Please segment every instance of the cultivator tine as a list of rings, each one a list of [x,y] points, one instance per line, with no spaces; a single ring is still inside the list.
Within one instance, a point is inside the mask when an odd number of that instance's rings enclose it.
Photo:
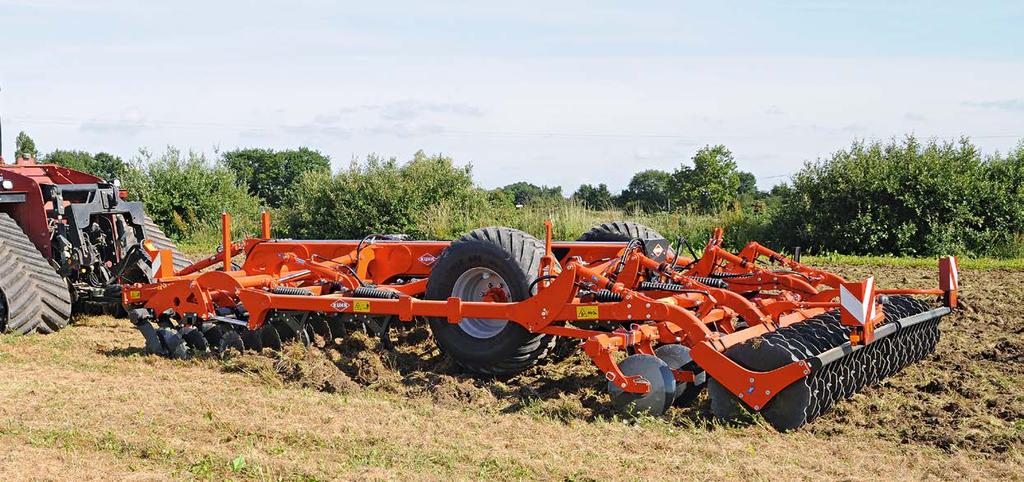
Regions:
[[[330,342],[332,345],[337,343],[338,340],[347,336],[348,331],[345,323],[340,316],[332,316],[327,319],[327,323],[330,330],[331,336]]]
[[[392,319],[394,317],[366,317],[364,321],[364,325],[367,332],[370,335],[378,338],[383,348],[390,350],[394,348],[390,338],[390,334]]]

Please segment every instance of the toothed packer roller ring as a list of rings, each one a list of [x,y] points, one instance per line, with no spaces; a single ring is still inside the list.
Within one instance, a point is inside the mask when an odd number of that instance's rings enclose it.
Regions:
[[[784,345],[779,336],[769,333],[762,337],[733,346],[725,352],[726,356],[748,370],[766,372],[796,361],[797,357]],[[811,401],[811,390],[806,378],[801,378],[776,394],[765,407],[757,407],[768,421],[777,429],[781,431],[790,430],[800,426],[806,421],[808,408]],[[721,414],[734,417],[737,412],[730,410],[728,400],[720,400],[716,405],[720,406],[719,411],[726,410]],[[766,389],[752,385],[744,392],[762,391]],[[713,396],[733,395],[727,391],[723,394],[717,391],[712,392]]]

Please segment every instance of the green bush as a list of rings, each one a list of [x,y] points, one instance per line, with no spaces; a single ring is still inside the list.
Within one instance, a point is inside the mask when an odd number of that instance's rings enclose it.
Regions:
[[[232,215],[237,232],[250,232],[257,222],[260,204],[256,198],[248,194],[245,188],[237,186],[234,174],[227,168],[208,162],[203,155],[190,152],[184,157],[178,149],[168,148],[164,155],[154,156],[144,150],[123,179],[132,199],[144,201],[147,212],[164,230],[167,234],[179,240],[191,237],[198,237],[219,239],[220,213],[227,212]]]
[[[775,241],[789,245],[800,245],[818,252],[835,251],[848,254],[936,255],[952,253],[989,254],[998,249],[1011,250],[1020,239],[1022,215],[1022,148],[1018,147],[1010,156],[985,159],[969,141],[921,143],[911,136],[899,141],[863,143],[857,141],[848,149],[833,154],[831,158],[807,164],[794,178],[792,188],[783,191],[774,222]]]
[[[399,164],[397,160],[371,156],[363,163],[352,163],[348,169],[335,175],[318,171],[308,172],[299,179],[281,212],[283,225],[290,236],[298,238],[360,238],[371,233],[406,233],[419,237],[431,230],[420,222],[430,212],[435,212],[443,206],[464,219],[476,218],[473,213],[484,210],[488,204],[486,194],[474,188],[470,167],[456,167],[450,158],[439,156],[428,156],[420,150],[409,163]]]

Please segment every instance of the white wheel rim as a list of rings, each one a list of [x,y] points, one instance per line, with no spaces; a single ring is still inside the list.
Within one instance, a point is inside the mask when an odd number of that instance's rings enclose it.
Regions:
[[[511,294],[504,279],[494,271],[485,267],[474,267],[461,274],[454,284],[452,290],[452,296],[465,301],[482,301],[488,292],[494,290],[499,290],[504,293],[506,299],[511,299]],[[480,318],[464,318],[457,324],[465,333],[475,338],[482,339],[492,338],[500,333],[508,325],[508,320],[504,320]]]

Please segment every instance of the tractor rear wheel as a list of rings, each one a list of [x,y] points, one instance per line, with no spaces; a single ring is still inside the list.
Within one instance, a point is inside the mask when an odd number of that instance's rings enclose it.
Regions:
[[[14,220],[6,214],[0,212],[0,332],[24,334],[35,333],[51,333],[64,327],[69,323],[71,311],[71,294],[67,283],[50,265]]]
[[[428,300],[444,300],[454,296],[464,301],[489,301],[508,302],[522,301],[530,296],[531,283],[537,279],[541,258],[544,253],[543,243],[525,232],[505,227],[491,227],[474,230],[454,242],[442,253],[429,276],[425,296]],[[536,364],[547,357],[554,344],[554,336],[532,333],[513,321],[478,318],[467,318],[454,325],[445,318],[429,318],[429,324],[438,347],[460,365],[477,374],[502,377],[514,375]]]
[[[164,250],[171,250],[174,268],[176,272],[192,264],[186,256],[180,252],[176,246],[152,219],[148,215],[144,215],[143,231],[146,239],[150,240],[157,249]]]

